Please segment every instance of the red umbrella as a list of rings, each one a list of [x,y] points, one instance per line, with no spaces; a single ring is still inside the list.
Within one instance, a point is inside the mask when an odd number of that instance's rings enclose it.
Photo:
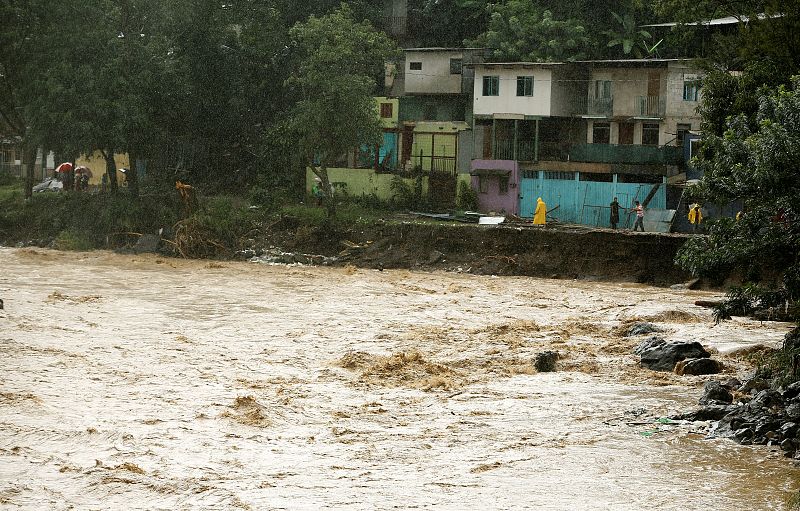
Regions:
[[[73,170],[73,164],[69,162],[65,162],[61,164],[55,169],[55,172],[61,173],[65,173],[69,172]]]

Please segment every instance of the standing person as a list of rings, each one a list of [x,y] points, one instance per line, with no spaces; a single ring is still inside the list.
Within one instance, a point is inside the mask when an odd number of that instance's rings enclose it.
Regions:
[[[322,181],[319,177],[315,177],[315,182],[312,188],[312,194],[316,202],[316,206],[321,206],[324,198],[325,197],[325,193],[322,188]]]
[[[619,222],[619,205],[618,200],[615,196],[610,205],[610,222],[612,229],[617,229],[617,225]]]
[[[698,228],[702,221],[702,215],[699,203],[698,205],[696,202],[695,204],[691,205],[688,215],[688,221],[692,224],[692,228],[693,232],[697,232]]]
[[[644,208],[641,204],[640,205],[638,199],[632,210],[636,211],[636,223],[632,225],[635,232],[637,227],[641,227],[644,233]]]
[[[537,200],[537,204],[534,215],[533,224],[536,225],[546,225],[546,205],[540,196]]]

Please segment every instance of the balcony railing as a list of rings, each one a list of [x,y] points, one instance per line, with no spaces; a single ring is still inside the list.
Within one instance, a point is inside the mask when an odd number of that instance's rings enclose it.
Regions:
[[[663,117],[665,114],[665,99],[661,96],[638,96],[636,99],[636,110],[638,116],[647,117]]]
[[[420,154],[411,157],[412,166],[418,168],[422,171],[427,172],[429,171],[434,172],[456,174],[456,156],[428,156]]]
[[[517,143],[517,150],[515,155],[514,150],[514,140],[497,140],[495,147],[495,159],[525,161],[535,161],[536,157],[535,150],[535,143],[530,140],[519,140]]]
[[[683,163],[683,151],[681,147],[664,146],[594,144],[575,144],[570,148],[569,155],[570,160],[580,162],[635,164],[655,164],[678,165]]]
[[[599,115],[609,117],[613,115],[613,97],[599,97],[589,96],[581,99],[579,106],[578,113],[580,115]]]
[[[625,145],[605,144],[571,144],[560,142],[540,142],[537,153],[534,141],[523,140],[517,141],[517,150],[515,155],[513,140],[500,139],[495,142],[494,159],[502,160],[535,161],[539,160],[544,161],[568,161],[598,163],[682,165],[684,162],[683,149],[679,147],[666,146]]]
[[[391,35],[400,36],[407,34],[408,18],[404,16],[385,16],[383,19],[383,24],[385,31]]]

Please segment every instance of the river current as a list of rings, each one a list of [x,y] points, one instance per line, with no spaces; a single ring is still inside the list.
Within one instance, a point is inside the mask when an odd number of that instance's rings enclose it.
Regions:
[[[778,346],[788,325],[738,319],[715,325],[709,312],[693,305],[695,300],[718,298],[718,293],[661,289],[640,285],[424,272],[191,261],[100,252],[77,253],[32,249],[0,249],[0,388],[0,509],[348,509],[727,510],[786,510],[786,498],[800,487],[800,471],[775,448],[739,446],[728,440],[707,438],[706,424],[679,424],[663,418],[693,408],[708,377],[680,376],[641,369],[630,351],[642,338],[625,338],[621,331],[634,320],[649,320],[661,328],[668,339],[699,340],[726,364],[722,378],[745,374],[749,363],[735,350],[757,344]],[[537,374],[530,361],[545,349],[559,352],[557,372]]]

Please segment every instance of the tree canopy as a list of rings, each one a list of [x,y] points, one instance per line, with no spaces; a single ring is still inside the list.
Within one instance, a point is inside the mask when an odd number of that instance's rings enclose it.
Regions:
[[[738,220],[726,218],[711,224],[708,238],[698,237],[688,241],[679,254],[678,261],[685,268],[696,274],[714,276],[736,271],[750,281],[764,280],[766,285],[762,288],[751,286],[733,293],[737,298],[722,312],[744,314],[755,308],[775,306],[797,301],[800,295],[800,175],[795,171],[800,165],[800,77],[794,77],[792,87],[761,88],[756,98],[758,108],[753,120],[743,113],[729,118],[722,134],[707,133],[704,138],[702,153],[696,162],[698,169],[704,172],[704,177],[694,196],[710,202],[723,204],[737,202],[743,204],[743,213]],[[713,97],[705,97],[704,102],[715,101]]]
[[[291,113],[291,124],[296,135],[296,146],[306,164],[310,166],[321,180],[328,197],[333,197],[326,170],[337,158],[350,149],[364,145],[378,145],[380,136],[380,125],[374,96],[376,85],[376,77],[384,72],[384,62],[395,56],[395,45],[385,34],[374,29],[370,23],[355,21],[349,8],[344,6],[328,15],[320,17],[313,16],[292,28],[290,34],[297,62],[296,70],[286,82],[298,99]],[[326,205],[333,214],[333,201],[329,200]]]

